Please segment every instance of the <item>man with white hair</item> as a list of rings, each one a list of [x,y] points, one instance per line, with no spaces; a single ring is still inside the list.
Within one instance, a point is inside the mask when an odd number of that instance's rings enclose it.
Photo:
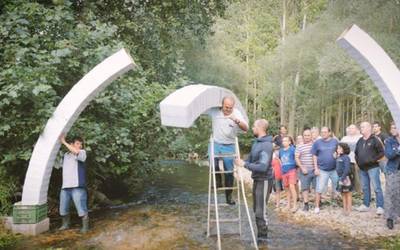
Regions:
[[[356,164],[354,150],[355,152],[356,145],[361,136],[360,132],[358,128],[355,124],[350,124],[346,129],[346,136],[344,136],[341,140],[341,142],[346,143],[349,147],[351,151],[349,155],[351,163],[351,166],[352,178],[354,182],[354,187],[357,192],[361,192],[361,187],[360,183],[359,170],[358,166]]]
[[[222,101],[222,107],[212,108],[206,112],[211,117],[214,143],[214,154],[233,154],[235,151],[235,143],[236,137],[239,132],[245,132],[248,130],[248,126],[243,116],[238,110],[234,108],[235,100],[232,96],[225,96]],[[234,157],[225,157],[220,159],[223,161],[224,171],[233,171],[233,165]],[[224,186],[229,188],[233,186],[234,178],[232,173],[225,173]],[[234,205],[235,203],[232,199],[232,190],[228,188],[225,192],[227,204]],[[222,174],[216,174],[217,187],[222,187]],[[219,158],[215,158],[215,166],[218,166]]]
[[[381,216],[384,212],[383,208],[384,204],[383,192],[382,191],[380,177],[380,169],[379,162],[384,156],[384,148],[383,144],[380,139],[375,136],[372,132],[372,125],[368,122],[362,122],[360,126],[362,137],[358,141],[356,145],[355,152],[355,159],[360,169],[361,180],[362,184],[363,194],[363,203],[357,210],[361,212],[369,211],[369,209],[371,198],[371,181],[375,192],[376,198],[376,206],[377,208],[376,213]]]
[[[248,159],[245,161],[238,159],[236,161],[237,166],[243,166],[251,171],[252,171],[253,187],[253,207],[255,215],[258,234],[258,241],[262,243],[266,242],[268,234],[267,204],[273,185],[273,173],[271,164],[273,152],[273,137],[267,134],[268,126],[268,122],[264,119],[259,119],[254,122],[252,130],[254,135],[256,138],[252,146]]]

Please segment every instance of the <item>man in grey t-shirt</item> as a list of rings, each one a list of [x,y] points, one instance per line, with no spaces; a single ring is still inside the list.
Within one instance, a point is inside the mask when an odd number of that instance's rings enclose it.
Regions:
[[[83,139],[79,137],[74,137],[71,143],[66,142],[64,135],[61,135],[60,140],[63,145],[68,149],[63,158],[62,168],[63,168],[62,188],[60,194],[60,207],[59,211],[62,218],[62,225],[58,230],[65,230],[70,228],[70,204],[72,200],[78,213],[82,220],[82,224],[81,233],[86,233],[89,229],[89,220],[87,204],[86,175],[86,169],[85,162],[87,157],[86,152],[83,148]]]
[[[235,100],[232,96],[225,96],[222,101],[222,108],[212,108],[206,112],[212,118],[212,124],[214,144],[214,154],[220,154],[235,153],[235,139],[238,133],[242,131],[246,132],[248,129],[248,125],[240,112],[234,108]],[[222,158],[225,171],[233,171],[233,158]],[[225,187],[233,187],[233,173],[225,173]],[[231,205],[236,204],[232,199],[232,190],[225,190],[226,198],[226,202]],[[221,174],[216,174],[217,187],[222,187],[222,178]],[[215,166],[218,166],[219,159],[215,157]]]

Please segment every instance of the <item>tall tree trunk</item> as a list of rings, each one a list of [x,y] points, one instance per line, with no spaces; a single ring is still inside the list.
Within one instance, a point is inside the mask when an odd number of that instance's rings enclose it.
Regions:
[[[284,64],[282,59],[281,71],[281,75],[282,79],[280,86],[280,121],[281,125],[286,123],[286,118],[285,114],[286,110],[285,105],[285,90],[284,71]],[[282,44],[286,43],[285,42],[286,30],[286,14],[287,16],[286,9],[286,0],[281,1],[283,5],[282,18],[281,32],[282,40]]]
[[[297,92],[300,81],[300,66],[301,68],[300,62],[298,65],[298,69],[295,76],[294,83],[294,87],[292,90],[292,95],[291,106],[289,114],[289,134],[290,134],[294,135],[295,129],[297,101]],[[303,33],[306,27],[306,22],[307,14],[304,14],[303,19],[302,27],[302,31]],[[301,61],[301,51],[300,49],[299,56],[299,62]]]

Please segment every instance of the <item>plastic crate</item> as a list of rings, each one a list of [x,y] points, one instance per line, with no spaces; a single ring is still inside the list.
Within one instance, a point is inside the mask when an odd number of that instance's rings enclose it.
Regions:
[[[14,204],[13,209],[13,223],[16,224],[35,224],[39,222],[47,217],[47,212],[48,208],[46,202],[45,204],[37,205],[21,205],[20,202],[19,202]]]

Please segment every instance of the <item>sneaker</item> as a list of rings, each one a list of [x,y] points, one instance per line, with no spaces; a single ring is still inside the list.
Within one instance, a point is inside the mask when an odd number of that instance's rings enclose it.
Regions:
[[[319,206],[318,208],[317,206],[314,210],[315,215],[316,214],[319,214],[320,210]]]
[[[369,207],[368,207],[363,204],[356,209],[358,212],[368,212],[369,211]]]
[[[384,213],[384,209],[382,207],[378,207],[376,211],[376,214],[379,215],[383,215]]]
[[[304,203],[303,211],[308,212],[309,210],[309,205],[307,202],[305,205]]]
[[[394,226],[394,223],[392,219],[387,219],[387,225],[388,229],[392,230]]]

